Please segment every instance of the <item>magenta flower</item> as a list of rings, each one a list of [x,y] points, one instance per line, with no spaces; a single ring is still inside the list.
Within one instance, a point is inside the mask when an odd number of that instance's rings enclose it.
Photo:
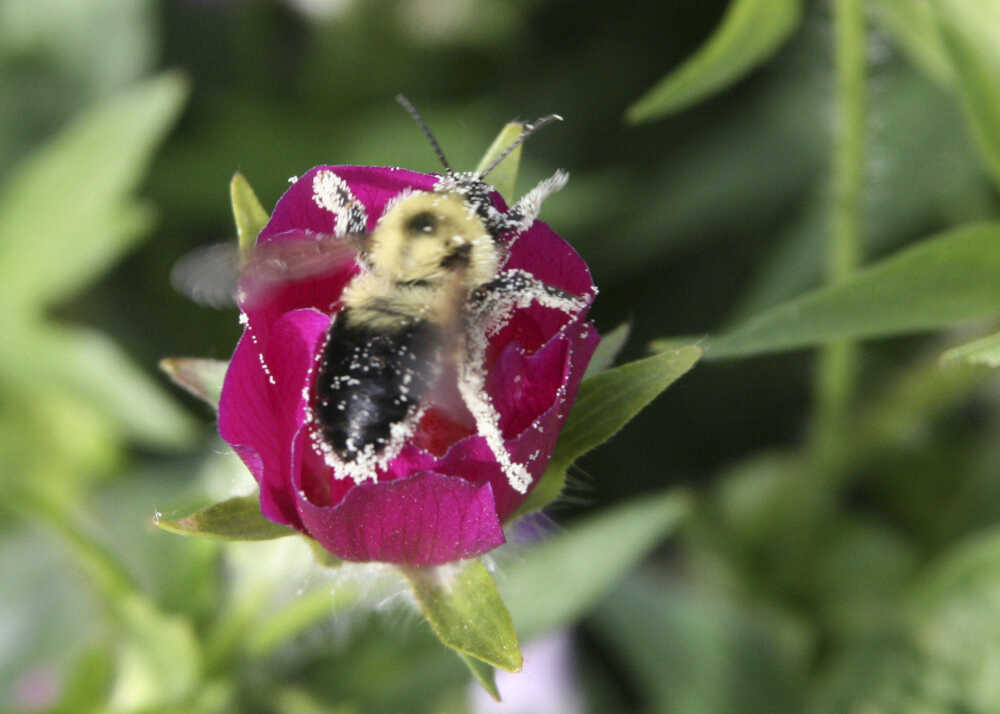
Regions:
[[[316,413],[334,408],[323,402],[316,381],[330,355],[326,343],[336,340],[338,315],[343,319],[345,287],[369,268],[352,259],[307,277],[280,283],[258,299],[241,298],[244,329],[226,375],[219,407],[219,432],[246,464],[260,485],[261,509],[265,517],[308,534],[340,559],[428,566],[476,556],[504,543],[503,526],[542,476],[599,336],[585,317],[596,290],[586,265],[570,246],[534,216],[546,193],[561,184],[557,177],[508,211],[499,194],[464,194],[505,248],[495,274],[546,285],[548,290],[483,311],[469,328],[478,333],[468,377],[447,371],[435,381],[433,396],[411,410],[409,421],[395,425],[384,449],[349,452],[350,460],[338,457]],[[299,178],[279,200],[257,246],[319,234],[345,234],[374,231],[382,215],[418,192],[447,192],[466,175],[437,176],[387,168],[320,165]],[[573,297],[574,310],[559,295]]]

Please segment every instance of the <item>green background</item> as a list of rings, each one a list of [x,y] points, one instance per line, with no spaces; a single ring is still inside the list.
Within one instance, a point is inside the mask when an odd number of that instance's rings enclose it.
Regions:
[[[228,545],[155,531],[152,514],[249,491],[250,478],[214,435],[212,411],[157,374],[157,361],[172,354],[227,359],[239,335],[235,312],[200,308],[170,288],[170,266],[193,248],[234,236],[227,186],[240,170],[269,209],[293,177],[320,163],[440,168],[425,138],[392,98],[401,91],[418,106],[455,167],[473,167],[505,122],[557,112],[566,119],[530,139],[520,168],[518,194],[559,167],[571,172],[569,187],[546,202],[542,215],[589,263],[601,293],[592,314],[601,333],[631,324],[618,364],[648,355],[651,345],[699,343],[707,357],[612,440],[571,467],[563,498],[489,561],[523,642],[554,631],[569,673],[544,668],[533,685],[529,643],[524,674],[498,679],[501,694],[578,712],[996,712],[1000,666],[1000,466],[996,340],[942,357],[943,352],[994,331],[1000,311],[1000,206],[996,191],[1000,168],[1000,3],[990,0],[882,0],[599,3],[483,0],[288,2],[201,0],[0,0],[0,488],[0,710],[70,712],[462,712],[479,705],[462,662],[433,639],[399,582],[379,569],[323,569],[298,539]],[[855,226],[846,243],[858,262],[835,268],[839,218]],[[831,343],[857,339],[838,377]],[[863,87],[843,81],[861,67]]]

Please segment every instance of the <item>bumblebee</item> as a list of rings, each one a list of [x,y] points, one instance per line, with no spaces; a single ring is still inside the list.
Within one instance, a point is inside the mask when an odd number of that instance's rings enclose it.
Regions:
[[[586,308],[589,296],[572,295],[541,282],[525,271],[503,269],[509,244],[533,223],[545,198],[565,185],[568,175],[559,170],[503,212],[494,205],[485,176],[534,131],[559,117],[553,115],[525,125],[522,135],[482,172],[454,172],[420,115],[404,97],[396,97],[425,133],[445,169],[432,191],[405,191],[388,205],[372,233],[363,233],[367,220],[363,205],[354,197],[345,181],[328,169],[313,176],[313,200],[336,215],[336,234],[258,246],[238,277],[238,302],[245,306],[276,285],[327,269],[341,261],[355,259],[361,270],[348,282],[309,377],[307,418],[311,445],[339,478],[349,477],[360,483],[376,476],[400,451],[430,406],[454,411],[457,407],[446,395],[455,393],[475,422],[475,432],[484,437],[513,489],[524,494],[532,480],[524,464],[515,463],[505,449],[498,414],[485,391],[485,352],[489,336],[501,328],[514,309],[536,303],[574,315]],[[189,271],[181,280],[189,293],[198,293]]]

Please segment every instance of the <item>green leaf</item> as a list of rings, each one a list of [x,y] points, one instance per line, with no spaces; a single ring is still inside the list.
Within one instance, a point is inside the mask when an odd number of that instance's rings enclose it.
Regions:
[[[249,183],[242,173],[238,172],[233,175],[230,186],[230,194],[233,214],[238,234],[238,242],[241,258],[246,259],[252,251],[257,237],[269,220],[269,215],[263,207]]]
[[[173,382],[195,396],[217,409],[225,374],[228,368],[228,362],[220,360],[197,358],[166,358],[160,361],[159,366],[170,377]]]
[[[990,317],[1000,312],[1000,223],[983,223],[962,226],[921,242],[857,272],[838,285],[820,289],[765,311],[730,331],[708,341],[706,352],[709,359],[737,357],[809,346],[841,338],[868,338],[938,328],[962,321]]]
[[[660,714],[715,714],[719,713],[800,714],[814,711],[802,706],[801,691],[805,683],[809,650],[798,645],[801,639],[796,624],[769,612],[726,597],[723,590],[666,574],[661,576],[639,575],[629,578],[603,602],[588,623],[604,648],[608,646],[615,661],[629,673],[629,683],[638,689],[642,700],[656,705],[646,710]]]
[[[898,43],[913,63],[934,80],[945,83],[951,82],[954,75],[951,62],[939,31],[934,9],[928,0],[875,0],[872,7],[876,17]]]
[[[997,47],[996,34],[1000,27],[1000,5],[984,0],[933,0],[932,4],[936,11],[945,48],[954,68],[954,77],[968,122],[996,184],[1000,186],[1000,51]]]
[[[719,26],[703,46],[680,67],[665,77],[627,110],[626,119],[634,123],[652,120],[677,111],[733,83],[770,57],[783,43],[799,24],[801,9],[799,0],[734,0],[729,6]]]
[[[575,524],[570,530],[542,544],[508,568],[503,584],[504,594],[522,638],[527,638],[570,623],[582,615],[615,583],[659,542],[679,525],[690,510],[690,500],[686,493],[670,492],[619,506]]]
[[[511,617],[500,596],[491,576],[479,559],[429,568],[401,568],[410,583],[419,606],[438,638],[448,647],[493,666],[513,672],[519,671],[523,663]]]
[[[0,371],[11,365],[11,371],[31,375],[29,383],[57,383],[63,389],[93,406],[110,418],[127,435],[144,443],[163,448],[183,448],[189,446],[200,431],[192,418],[171,399],[112,341],[102,333],[82,327],[43,328],[29,332],[25,339],[36,353],[31,360],[20,360],[18,367],[6,360],[7,355],[0,354]]]
[[[899,633],[879,631],[861,641],[852,641],[849,646],[836,652],[812,686],[807,704],[799,710],[816,714],[866,714],[870,712],[919,713],[936,714],[951,711],[968,711],[964,707],[954,708],[955,700],[939,701],[933,694],[940,672],[921,669],[925,665],[914,645]]]
[[[950,711],[1000,711],[1000,690],[996,685],[996,675],[1000,662],[1000,532],[995,526],[954,546],[929,567],[922,577],[915,578],[905,609],[909,621],[911,638],[921,655],[923,671],[916,674],[917,681],[928,683],[925,689],[937,702],[948,702]]]
[[[0,190],[0,264],[19,267],[6,275],[2,301],[23,308],[52,303],[75,293],[120,257],[150,224],[151,214],[148,207],[135,204],[128,196],[135,190],[156,148],[178,114],[186,93],[186,83],[176,74],[167,74],[139,85],[86,112],[12,172]]]
[[[328,701],[318,699],[302,687],[285,686],[273,693],[273,710],[285,714],[361,714],[361,710],[352,704],[332,703]]]
[[[158,512],[154,516],[154,524],[165,530],[182,535],[201,535],[227,540],[251,541],[256,540],[268,540],[297,534],[293,529],[273,522],[264,517],[260,510],[259,495],[255,493],[247,496],[235,497],[181,517],[168,519]]]
[[[66,681],[58,703],[48,714],[80,714],[86,712],[106,711],[114,679],[114,662],[112,656],[103,649],[94,649],[85,652],[77,658],[72,671]]]
[[[629,322],[625,322],[612,330],[602,335],[599,343],[592,356],[584,377],[586,379],[610,368],[626,343],[632,326]]]
[[[509,200],[513,197],[523,146],[519,144],[503,161],[494,168],[488,176],[488,181],[505,199]],[[510,122],[504,126],[480,161],[475,170],[476,174],[484,170],[506,149],[521,136],[524,130],[523,124],[516,122]]]
[[[693,367],[703,353],[700,347],[690,345],[665,351],[651,357],[629,363],[593,376],[582,383],[551,460],[541,480],[512,518],[539,510],[547,505],[560,494],[565,483],[566,470],[579,457],[608,440],[671,384]]]
[[[909,598],[909,606],[916,617],[921,617],[948,603],[953,598],[960,598],[980,588],[996,589],[1000,595],[1000,528],[994,527],[976,534],[953,546],[929,566],[920,578],[915,579]],[[1000,627],[1000,616],[995,623]]]
[[[495,701],[501,701],[501,697],[496,684],[493,667],[476,658],[459,651],[459,656],[468,668],[474,678]]]
[[[118,600],[115,605],[124,629],[120,642],[121,647],[118,671],[113,698],[116,710],[131,711],[178,704],[191,694],[198,680],[201,663],[201,652],[189,620],[176,616],[168,616],[158,610],[143,596],[131,595]]]
[[[985,365],[991,367],[1000,367],[1000,333],[993,334],[952,348],[943,353],[941,357],[942,364],[955,363],[963,363],[977,365]]]

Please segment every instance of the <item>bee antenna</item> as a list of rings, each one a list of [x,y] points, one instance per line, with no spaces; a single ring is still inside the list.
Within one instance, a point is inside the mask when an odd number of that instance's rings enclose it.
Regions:
[[[533,122],[524,123],[521,135],[506,148],[499,155],[492,163],[479,173],[478,178],[482,179],[488,174],[508,156],[512,152],[528,138],[538,130],[547,125],[556,121],[562,121],[564,118],[557,114],[551,114],[540,118]]]
[[[436,154],[445,168],[448,174],[453,174],[454,172],[447,160],[440,146],[422,117],[412,103],[403,94],[397,94],[395,98],[398,103],[403,107],[420,128],[427,138]]]

